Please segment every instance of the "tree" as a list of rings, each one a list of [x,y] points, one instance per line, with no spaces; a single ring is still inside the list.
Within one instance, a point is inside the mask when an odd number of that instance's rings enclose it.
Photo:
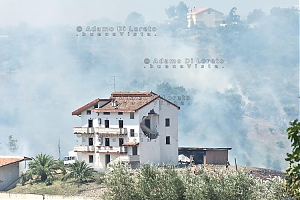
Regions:
[[[237,8],[235,7],[234,7],[230,10],[229,15],[227,19],[227,23],[230,24],[238,24],[240,21],[240,16],[236,14],[236,12]]]
[[[178,21],[185,24],[186,26],[187,24],[187,14],[189,10],[188,9],[187,5],[182,1],[180,1],[176,8],[176,14],[178,18]]]
[[[53,175],[56,171],[57,170],[57,166],[56,161],[52,158],[54,157],[44,154],[40,153],[42,154],[38,154],[29,165],[29,169],[32,174],[38,176],[42,182],[46,181],[48,177],[49,176],[53,177]]]
[[[145,20],[142,14],[135,12],[131,12],[127,17],[125,21],[125,24],[132,26],[141,26],[145,24]]]
[[[184,2],[182,1],[181,0],[177,6],[172,5],[167,9],[165,9],[165,13],[166,13],[169,19],[174,19],[174,21],[175,25],[180,27],[185,28],[187,27],[187,18],[188,8]]]
[[[169,19],[173,19],[176,15],[176,7],[173,5],[172,5],[167,9],[165,9],[165,13],[166,13]]]
[[[76,179],[79,188],[79,184],[80,184],[87,179],[87,178],[92,177],[93,173],[95,170],[89,166],[83,161],[81,162],[76,162],[72,164],[71,164],[69,173],[66,174],[63,178],[63,180],[68,180],[66,179],[72,178]]]
[[[15,138],[14,140],[11,134],[9,137],[9,141],[7,145],[8,145],[9,150],[12,152],[16,152],[19,146],[18,147],[17,141]]]
[[[248,23],[255,23],[260,21],[264,18],[266,17],[266,13],[264,12],[260,9],[256,9],[253,12],[249,13],[248,17],[247,15],[247,19]]]
[[[291,125],[290,126],[287,130],[288,135],[288,139],[290,139],[292,143],[292,153],[287,153],[287,157],[285,160],[289,162],[289,166],[286,170],[287,179],[286,182],[287,187],[296,198],[299,199],[300,197],[300,122],[298,122],[298,119],[295,120],[289,123]]]

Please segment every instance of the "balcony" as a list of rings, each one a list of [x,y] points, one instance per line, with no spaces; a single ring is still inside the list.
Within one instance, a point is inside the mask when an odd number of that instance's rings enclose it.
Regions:
[[[98,146],[97,148],[97,152],[100,153],[108,153],[106,152],[113,153],[127,153],[127,147],[121,146]]]
[[[118,159],[119,160],[122,162],[139,162],[140,160],[140,155],[121,155],[123,156],[119,156]]]
[[[73,127],[73,130],[74,134],[92,134],[96,133],[100,135],[106,135],[104,134],[115,135],[127,135],[127,128],[111,128],[93,127]]]
[[[81,145],[78,145],[74,146],[74,152],[94,152],[95,151],[95,147],[93,146]]]

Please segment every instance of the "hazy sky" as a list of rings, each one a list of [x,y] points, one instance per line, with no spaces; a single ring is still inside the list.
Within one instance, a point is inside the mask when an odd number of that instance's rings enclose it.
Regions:
[[[67,0],[63,1],[59,0],[33,0],[29,1],[15,0],[0,0],[0,26],[7,25],[15,26],[24,20],[28,25],[39,26],[44,26],[60,24],[63,25],[80,25],[94,19],[98,19],[104,17],[110,18],[115,21],[124,22],[128,14],[133,11],[136,11],[144,15],[147,22],[152,20],[160,22],[166,19],[167,17],[164,10],[171,5],[176,5],[180,2],[177,0],[152,1],[130,0],[118,0],[108,1],[90,0],[86,1],[78,0]],[[244,1],[236,0],[229,0],[225,2],[218,0],[205,0],[201,1],[186,0],[184,1],[189,8],[208,7],[218,10],[226,14],[229,12],[232,7],[238,7],[237,14],[244,18],[252,11],[257,8],[260,8],[266,12],[269,12],[271,8],[279,6],[299,5],[299,1],[293,0],[267,0],[263,1],[259,0]]]

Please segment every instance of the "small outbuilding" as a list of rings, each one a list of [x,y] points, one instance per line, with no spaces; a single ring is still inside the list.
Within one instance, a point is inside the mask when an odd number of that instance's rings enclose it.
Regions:
[[[0,156],[0,191],[3,191],[8,190],[14,187],[15,187],[19,180],[20,176],[22,172],[26,172],[29,168],[29,164],[28,161],[33,159],[26,157],[16,157]]]
[[[228,150],[230,150],[233,148],[206,148],[188,147],[179,147],[178,150],[178,155],[183,155],[188,158],[193,158],[190,160],[192,160],[194,164],[206,164],[225,165],[228,160]],[[179,162],[180,164],[180,160],[179,158]]]

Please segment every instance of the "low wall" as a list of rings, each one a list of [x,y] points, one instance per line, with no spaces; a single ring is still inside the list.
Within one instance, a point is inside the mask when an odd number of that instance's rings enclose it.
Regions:
[[[57,195],[47,195],[29,194],[16,194],[10,193],[0,192],[0,199],[3,200],[21,200],[25,199],[32,200],[92,200],[91,198],[77,197],[69,197]]]

